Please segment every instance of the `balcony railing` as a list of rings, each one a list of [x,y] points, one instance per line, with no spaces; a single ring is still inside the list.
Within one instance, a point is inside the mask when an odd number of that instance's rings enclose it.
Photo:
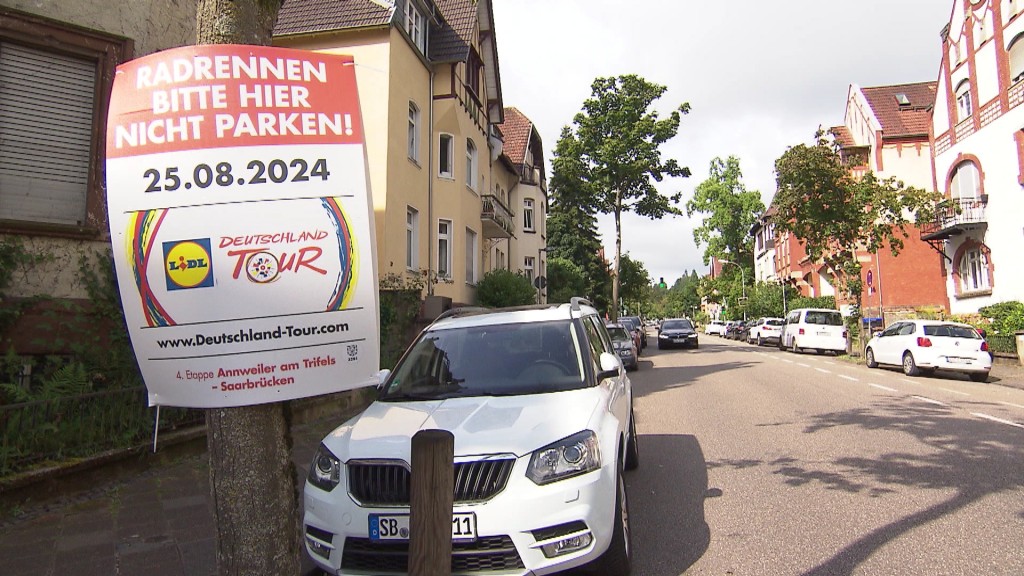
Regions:
[[[514,221],[512,212],[497,196],[487,194],[481,195],[482,207],[481,217],[483,224],[483,234],[485,238],[508,238],[513,236],[514,228]]]
[[[954,198],[943,200],[936,205],[934,221],[924,224],[921,228],[921,239],[926,240],[943,240],[962,233],[966,230],[987,223],[986,209],[988,199],[986,194],[976,198]]]

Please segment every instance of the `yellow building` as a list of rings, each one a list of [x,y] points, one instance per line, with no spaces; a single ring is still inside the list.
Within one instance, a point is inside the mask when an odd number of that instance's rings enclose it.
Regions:
[[[426,280],[428,294],[452,299],[453,303],[474,303],[476,284],[486,271],[496,268],[521,269],[527,258],[515,247],[520,223],[509,203],[524,201],[513,196],[519,184],[521,164],[502,157],[503,143],[499,127],[504,118],[491,0],[290,0],[283,4],[275,30],[275,46],[354,55],[365,129],[369,171],[375,213],[378,269],[382,282],[398,278]]]

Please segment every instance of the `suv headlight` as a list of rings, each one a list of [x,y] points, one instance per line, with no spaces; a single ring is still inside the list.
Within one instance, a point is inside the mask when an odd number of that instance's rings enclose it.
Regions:
[[[338,458],[331,452],[322,443],[315,454],[311,463],[307,480],[315,486],[325,491],[331,491],[340,483],[340,472],[341,464]]]
[[[600,448],[596,435],[593,431],[586,430],[551,444],[535,451],[531,458],[527,473],[528,478],[538,485],[542,485],[583,474],[600,468],[601,464]]]

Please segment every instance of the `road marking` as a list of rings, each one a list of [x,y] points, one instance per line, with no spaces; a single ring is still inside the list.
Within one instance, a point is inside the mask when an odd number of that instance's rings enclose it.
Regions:
[[[901,381],[912,384],[916,384],[919,382],[905,378],[899,378]]]
[[[837,363],[835,361],[825,360],[824,363],[832,365],[837,365]]]
[[[810,365],[802,363],[797,363],[798,366],[810,368]]]
[[[1018,408],[1024,409],[1024,405],[1021,405],[1008,402],[999,401],[998,403],[1001,404]]]
[[[793,364],[794,362],[794,361],[789,359],[783,358],[780,359],[784,362]]]
[[[857,378],[845,375],[839,375],[839,377],[850,381],[855,381],[853,382],[859,381]]]
[[[939,389],[953,394],[956,394],[964,396],[970,396],[970,394],[968,393],[963,392],[950,389],[942,387],[939,387]]]
[[[823,373],[829,374],[833,373],[831,371],[821,368],[817,368],[816,366],[815,370],[816,370]]]
[[[947,404],[940,401],[921,396],[916,396],[911,396],[911,397],[922,401],[936,405],[943,406],[948,406]]]
[[[871,383],[869,383],[869,387],[870,386],[884,390],[894,392],[899,392],[899,390],[885,386],[877,384]]]
[[[976,413],[972,412],[971,414],[974,416],[996,422],[1020,428],[1024,429],[1024,425],[1019,424],[1011,421],[999,418],[982,413]]]

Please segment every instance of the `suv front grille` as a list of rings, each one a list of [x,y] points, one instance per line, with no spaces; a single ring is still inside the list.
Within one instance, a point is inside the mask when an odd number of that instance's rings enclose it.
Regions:
[[[451,570],[452,574],[472,572],[501,572],[525,568],[523,562],[510,538],[507,536],[482,537],[474,542],[452,542],[452,555]],[[342,569],[372,572],[407,573],[409,568],[409,542],[394,542],[376,543],[364,538],[347,537],[345,541],[341,566]]]
[[[349,492],[356,501],[364,506],[408,506],[410,502],[410,473],[403,463],[352,463],[347,466],[349,481]],[[478,502],[490,499],[505,488],[515,461],[511,459],[498,459],[456,463],[454,467],[454,504]]]

